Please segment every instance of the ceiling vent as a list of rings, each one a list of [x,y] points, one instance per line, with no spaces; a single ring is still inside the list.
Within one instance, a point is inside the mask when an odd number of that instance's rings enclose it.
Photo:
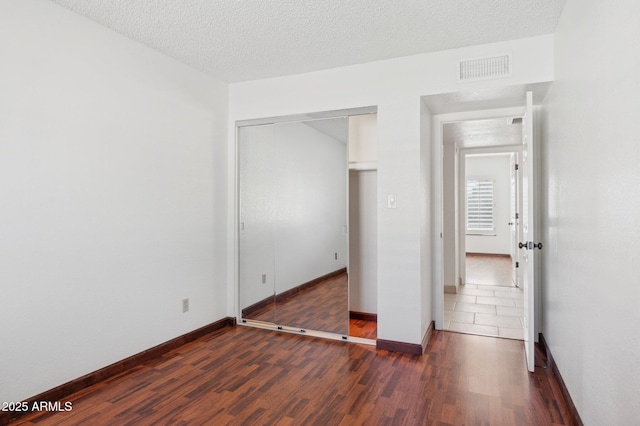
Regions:
[[[468,82],[473,81],[507,77],[512,76],[512,59],[511,54],[504,54],[504,55],[464,60],[460,60],[458,64],[458,82]]]

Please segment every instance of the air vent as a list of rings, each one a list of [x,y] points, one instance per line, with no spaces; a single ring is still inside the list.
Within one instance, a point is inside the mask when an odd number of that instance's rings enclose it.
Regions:
[[[512,76],[512,61],[511,54],[464,60],[459,61],[458,68],[458,82],[466,82]]]

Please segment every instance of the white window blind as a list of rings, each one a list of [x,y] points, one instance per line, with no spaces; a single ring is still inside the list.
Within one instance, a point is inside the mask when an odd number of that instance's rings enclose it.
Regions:
[[[494,223],[493,212],[494,208],[493,189],[494,184],[492,180],[482,179],[469,179],[467,182],[467,195],[466,199],[467,215],[467,230],[472,231],[492,231],[494,228]]]

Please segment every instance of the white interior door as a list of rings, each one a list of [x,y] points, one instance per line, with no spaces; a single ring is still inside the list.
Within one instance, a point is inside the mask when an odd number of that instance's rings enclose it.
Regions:
[[[524,294],[524,317],[523,326],[525,350],[528,370],[534,372],[534,360],[535,348],[534,327],[535,323],[534,314],[534,297],[535,293],[534,288],[535,254],[536,246],[534,228],[534,210],[535,204],[534,193],[534,160],[533,115],[532,92],[527,92],[526,99],[525,113],[523,117],[522,127],[523,147],[520,169],[522,180],[522,213],[520,223],[521,234],[520,251],[521,266],[523,270],[522,279],[522,286]]]
[[[518,174],[518,154],[514,152],[511,155],[510,167],[511,165],[510,192],[510,209],[509,222],[511,241],[511,247],[510,251],[512,262],[512,281],[514,285],[518,287],[520,286],[519,267],[519,251],[518,247],[519,237],[518,231],[519,231],[519,213],[520,208],[519,203],[520,182]]]

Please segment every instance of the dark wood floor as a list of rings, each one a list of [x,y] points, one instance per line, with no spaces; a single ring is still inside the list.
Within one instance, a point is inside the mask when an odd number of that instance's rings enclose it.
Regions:
[[[352,318],[350,321],[350,330],[349,335],[354,337],[358,337],[376,340],[377,338],[377,322],[373,321],[361,320]]]
[[[64,400],[73,402],[72,412],[32,414],[15,424],[44,425],[214,425],[224,424],[245,425],[360,425],[420,425],[537,425],[572,424],[557,383],[546,368],[537,368],[534,374],[527,373],[521,341],[436,331],[431,335],[426,354],[421,356],[387,352],[368,346],[237,326],[223,329],[110,379],[79,392]],[[538,364],[544,364],[543,354],[539,353]]]
[[[310,330],[316,330],[367,338],[376,339],[377,333],[377,323],[369,321],[349,319],[348,296],[348,278],[346,272],[326,279],[314,285],[294,294],[271,305],[253,312],[248,316],[251,319]]]
[[[514,287],[512,276],[512,262],[511,258],[507,256],[487,254],[476,254],[466,253],[466,284],[472,284],[506,286]]]

